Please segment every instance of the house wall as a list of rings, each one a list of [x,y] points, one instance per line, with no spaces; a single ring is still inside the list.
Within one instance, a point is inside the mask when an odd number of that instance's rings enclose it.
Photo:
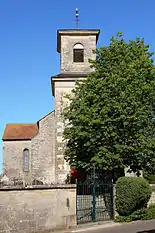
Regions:
[[[34,187],[27,190],[26,189],[20,190],[0,190],[0,204],[1,208],[0,215],[0,233],[29,233],[33,232],[42,233],[51,232],[57,229],[65,229],[76,226],[76,187],[73,185],[63,186],[59,186],[50,187],[45,189],[45,187],[35,189]]]
[[[155,184],[150,184],[151,188],[152,188],[152,192],[151,197],[149,201],[148,205],[153,204],[155,204]]]

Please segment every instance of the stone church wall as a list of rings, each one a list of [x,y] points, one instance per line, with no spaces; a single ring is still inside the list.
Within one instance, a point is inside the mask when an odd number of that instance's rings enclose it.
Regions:
[[[32,139],[31,144],[31,150],[32,162],[31,160],[32,166],[32,179],[34,180],[38,180],[44,183],[51,184],[51,183],[55,183],[55,121],[54,112],[52,112],[44,118],[39,121],[39,133]]]
[[[91,69],[90,68],[90,64],[88,60],[91,59],[95,60],[96,55],[92,53],[93,52],[91,51],[96,49],[96,36],[94,35],[86,36],[64,35],[65,36],[61,36],[61,72],[80,72],[78,73],[85,72],[90,72],[93,70]],[[76,43],[79,43],[83,45],[84,49],[84,62],[82,63],[77,63],[73,62],[73,48]]]
[[[25,176],[23,168],[23,150],[26,148],[30,150],[31,148],[31,142],[30,140],[25,141],[24,140],[20,141],[3,141],[3,173],[6,174],[9,179],[13,179],[15,178],[20,180],[21,178],[23,181],[24,176]]]
[[[66,98],[65,100],[64,96],[67,92],[68,95],[74,87],[75,85],[75,81],[63,82],[60,81],[59,83],[58,80],[55,84],[55,111],[56,117],[55,115],[56,121],[56,174],[57,182],[60,183],[64,183],[66,179],[68,174],[69,174],[70,168],[67,162],[65,161],[64,156],[64,146],[63,135],[64,125],[64,121],[61,115],[63,108],[67,103],[66,102]]]
[[[76,187],[73,185],[58,185],[60,186],[46,187],[35,188],[33,187],[28,189],[10,190],[4,190],[0,189],[0,205],[1,209],[0,214],[0,233],[30,233],[34,232],[41,233],[52,232],[53,230],[60,229],[64,230],[70,227],[76,226]]]

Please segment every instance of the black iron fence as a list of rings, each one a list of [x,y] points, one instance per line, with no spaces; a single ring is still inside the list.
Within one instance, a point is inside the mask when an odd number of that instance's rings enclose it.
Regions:
[[[92,180],[87,180],[83,182],[77,182],[77,222],[78,224],[82,223],[99,221],[103,221],[110,220],[114,218],[114,209],[113,196],[114,198],[113,191],[113,184],[110,182],[105,182],[101,180],[97,180],[96,179]]]

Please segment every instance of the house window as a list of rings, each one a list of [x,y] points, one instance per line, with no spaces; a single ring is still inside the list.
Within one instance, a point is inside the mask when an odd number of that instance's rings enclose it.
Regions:
[[[29,171],[29,149],[24,149],[23,152],[23,170],[25,171]]]
[[[76,62],[84,62],[84,49],[83,45],[78,43],[79,44],[75,44],[73,50],[73,61]]]

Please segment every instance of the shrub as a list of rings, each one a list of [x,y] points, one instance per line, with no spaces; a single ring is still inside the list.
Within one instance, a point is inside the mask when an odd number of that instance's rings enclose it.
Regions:
[[[140,220],[148,220],[155,219],[155,204],[152,205],[147,208],[143,208],[136,211],[131,214],[132,215],[126,216],[117,216],[115,220],[115,222],[128,222]]]
[[[152,174],[147,173],[149,172],[143,171],[143,176],[149,183],[154,184],[155,184],[155,174],[154,173]]]
[[[143,178],[139,177],[122,177],[120,178],[119,178],[116,184],[116,208],[119,215],[124,216],[128,216],[132,214],[133,212],[145,207],[147,207],[147,204],[151,196],[151,188],[147,181]]]
[[[150,174],[149,176],[148,174],[148,179],[149,183],[150,183],[154,184],[155,182],[155,175],[154,174]]]
[[[146,211],[147,213],[147,208],[144,208],[140,209],[136,211],[133,212],[130,216],[130,217],[132,220],[133,221],[140,220],[144,220],[145,219]]]
[[[150,205],[147,209],[143,219],[146,220],[148,220],[155,219],[155,204],[151,204],[153,205]]]
[[[115,221],[116,222],[131,222],[132,221],[131,216],[116,216]]]

